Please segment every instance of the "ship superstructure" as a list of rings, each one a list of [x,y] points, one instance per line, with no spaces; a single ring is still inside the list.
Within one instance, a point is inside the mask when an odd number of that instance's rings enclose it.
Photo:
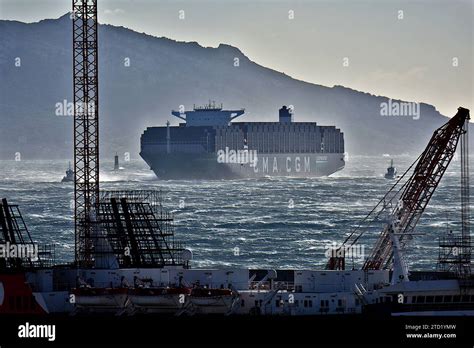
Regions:
[[[168,123],[166,127],[148,127],[141,137],[141,156],[159,178],[168,179],[193,178],[215,179],[226,178],[240,178],[270,176],[316,177],[329,175],[344,168],[344,136],[340,129],[333,126],[321,126],[314,122],[293,122],[293,112],[285,106],[279,109],[279,122],[234,122],[236,118],[244,114],[245,109],[235,110],[225,110],[221,107],[210,103],[202,107],[195,107],[190,111],[171,111],[173,115],[185,121],[172,128]]]

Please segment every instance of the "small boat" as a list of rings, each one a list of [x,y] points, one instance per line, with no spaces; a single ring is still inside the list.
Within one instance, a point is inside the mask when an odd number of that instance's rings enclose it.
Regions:
[[[205,314],[226,314],[231,308],[234,301],[237,297],[236,293],[230,289],[216,289],[208,288],[198,287],[192,289],[189,299],[190,301],[196,309],[197,312]]]
[[[73,300],[76,309],[92,311],[97,310],[102,312],[105,311],[114,311],[118,312],[125,309],[128,303],[128,288],[98,288],[85,286],[83,287],[75,288],[71,290],[71,294],[74,295]]]
[[[74,182],[75,173],[74,172],[71,168],[71,164],[69,161],[69,167],[67,171],[66,172],[66,176],[64,176],[61,182]]]
[[[191,289],[184,287],[138,287],[140,288],[130,289],[128,293],[131,306],[132,306],[134,311],[139,311],[149,313],[175,313],[187,303],[187,298],[191,293]]]
[[[391,161],[390,167],[387,168],[387,173],[386,171],[385,178],[388,179],[394,179],[397,175],[397,170],[393,165],[393,158]]]

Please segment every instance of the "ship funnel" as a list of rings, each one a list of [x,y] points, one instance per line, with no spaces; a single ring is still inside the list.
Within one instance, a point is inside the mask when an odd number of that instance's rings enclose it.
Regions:
[[[288,107],[284,105],[283,107],[279,109],[279,122],[282,123],[292,123],[292,113],[291,109],[287,108]]]

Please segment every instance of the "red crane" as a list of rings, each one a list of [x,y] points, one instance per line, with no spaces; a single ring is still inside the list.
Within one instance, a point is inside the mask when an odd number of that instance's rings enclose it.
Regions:
[[[389,268],[394,255],[394,247],[403,248],[408,240],[412,236],[416,225],[424,211],[454,155],[460,139],[466,137],[470,118],[468,109],[458,108],[457,114],[446,123],[435,131],[424,151],[417,160],[405,173],[369,214],[364,221],[370,216],[383,204],[383,210],[389,214],[389,220],[385,225],[370,255],[365,261],[363,270]],[[469,196],[468,171],[467,141],[462,140],[462,183],[463,211],[462,215],[463,223],[463,237],[468,238],[469,234],[469,223],[468,204],[465,203]],[[344,269],[345,265],[344,251],[347,246],[353,246],[364,233],[356,234],[357,228],[346,239],[336,255],[330,258],[327,265],[327,269]],[[387,205],[386,199],[400,181],[411,169],[416,162],[416,166],[410,178],[406,181],[397,194],[398,199],[392,205],[393,199],[388,202],[393,208]],[[392,239],[396,235],[396,240]]]

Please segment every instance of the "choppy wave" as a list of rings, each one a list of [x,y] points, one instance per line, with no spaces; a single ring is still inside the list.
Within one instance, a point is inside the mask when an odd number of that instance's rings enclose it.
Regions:
[[[112,172],[113,163],[105,161],[102,165],[105,170],[101,172],[101,189],[122,190],[163,190],[165,207],[174,213],[176,221],[176,239],[184,241],[194,254],[194,267],[208,267],[311,268],[324,266],[326,259],[324,253],[328,244],[341,242],[344,238],[373,207],[391,186],[392,182],[382,178],[389,161],[386,157],[351,157],[344,170],[326,178],[284,178],[267,177],[256,179],[199,181],[195,180],[157,180],[142,161],[122,162],[123,170]],[[73,209],[71,203],[73,196],[73,184],[60,182],[67,167],[67,161],[0,161],[0,197],[6,197],[13,203],[19,204],[33,238],[38,241],[56,243],[56,254],[59,261],[65,262],[73,260],[74,238]],[[424,234],[414,239],[406,254],[413,269],[432,269],[436,266],[437,248],[437,238],[450,229],[459,230],[459,163],[454,162],[439,187],[418,226],[418,232]],[[374,223],[360,241],[368,254],[380,231],[380,223]],[[394,158],[400,173],[412,163],[413,159],[405,156]]]

